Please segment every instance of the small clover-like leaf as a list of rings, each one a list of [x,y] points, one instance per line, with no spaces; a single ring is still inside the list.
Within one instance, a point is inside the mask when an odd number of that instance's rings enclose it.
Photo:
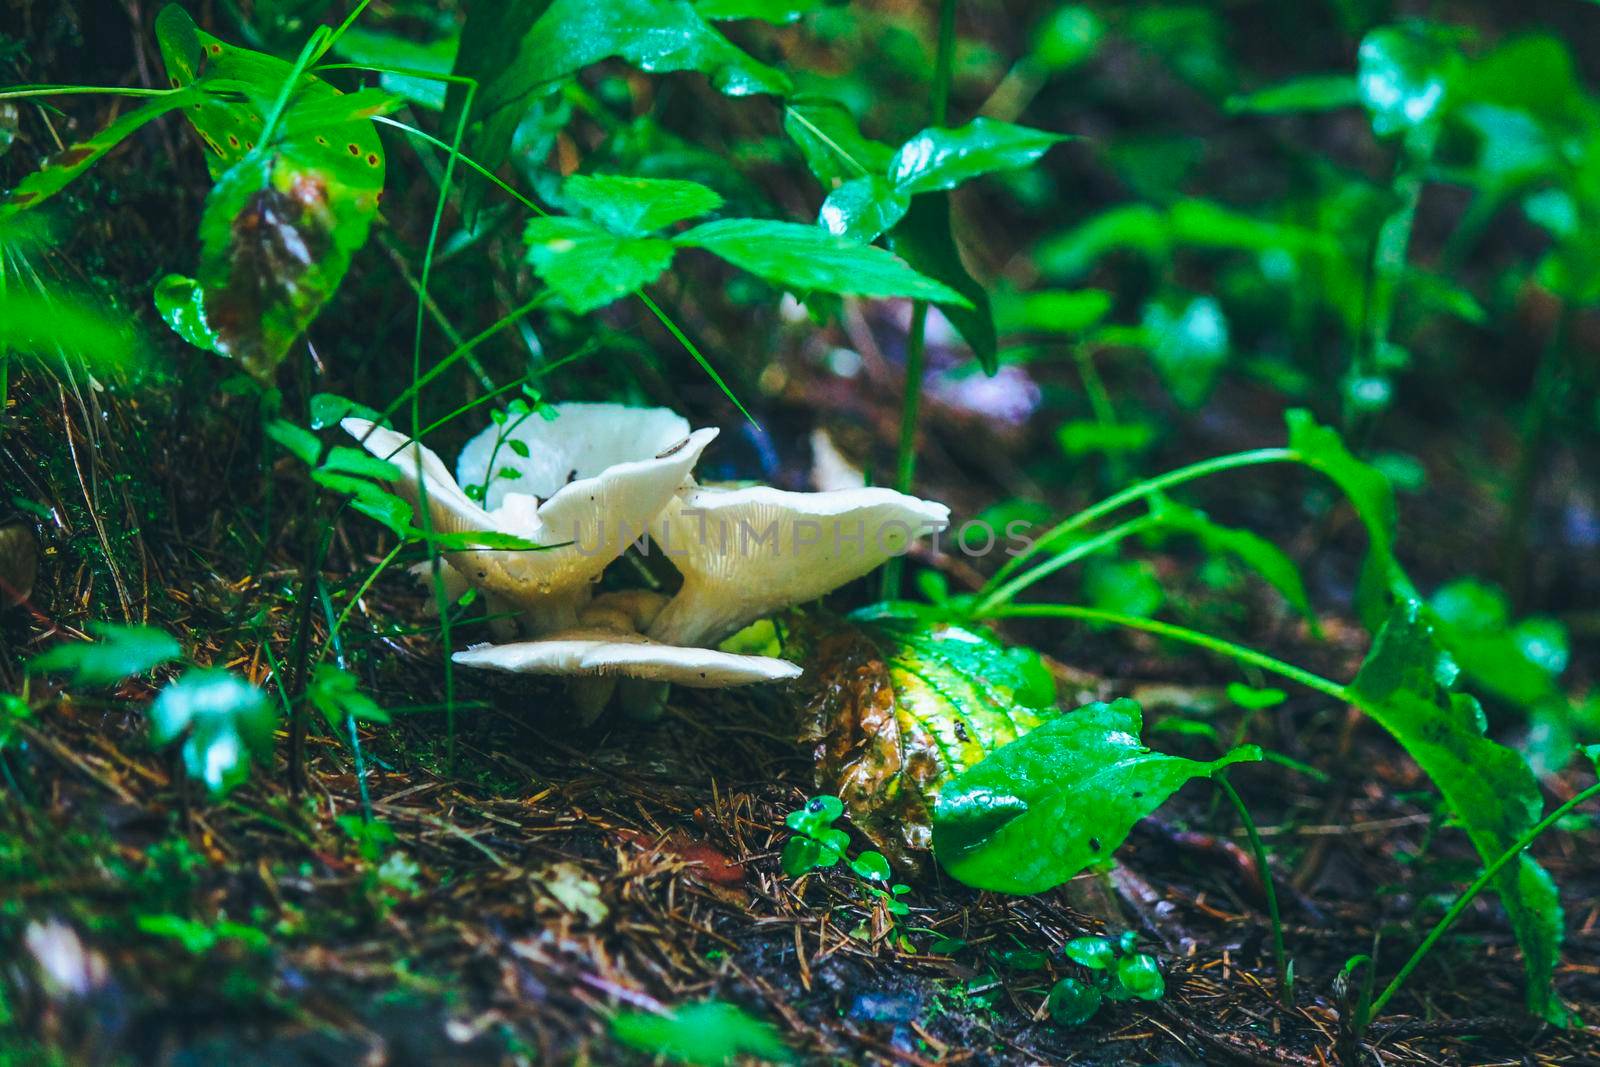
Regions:
[[[252,760],[270,761],[275,717],[274,706],[263,691],[228,671],[214,668],[193,668],[163,690],[150,708],[152,741],[162,747],[183,737],[182,758],[188,774],[204,783],[213,795],[223,795],[246,779]]]

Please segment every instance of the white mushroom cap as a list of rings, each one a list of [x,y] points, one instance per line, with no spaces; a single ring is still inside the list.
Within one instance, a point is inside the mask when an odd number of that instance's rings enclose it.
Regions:
[[[589,628],[566,631],[543,639],[503,645],[480,646],[454,654],[453,662],[466,666],[517,673],[578,676],[619,676],[705,688],[712,688],[791,679],[801,675],[801,668],[792,662],[769,657],[738,655],[708,649],[667,645],[640,635],[604,628]]]
[[[630,409],[617,405],[562,405],[554,421],[531,417],[508,436],[528,444],[527,458],[506,446],[494,453],[495,425],[463,451],[461,469],[480,485],[493,453],[496,470],[506,467],[526,472],[515,483],[503,478],[490,479],[484,508],[470,498],[436,454],[399,433],[353,417],[340,424],[373,454],[396,463],[402,474],[395,487],[417,504],[424,479],[433,529],[449,534],[488,531],[512,534],[549,549],[542,551],[471,549],[446,552],[447,560],[472,585],[510,602],[523,612],[530,632],[540,633],[575,624],[578,609],[588,597],[590,584],[646,527],[686,481],[701,452],[717,434],[715,428],[689,432],[686,421],[661,409]],[[550,494],[541,504],[538,492]]]
[[[873,570],[890,557],[905,552],[913,539],[948,526],[948,507],[883,488],[866,488],[817,493],[794,493],[763,486],[729,489],[695,486],[680,493],[651,524],[652,538],[683,574],[683,587],[647,630],[651,637],[672,644],[710,644],[721,640],[757,618],[818,597]]]

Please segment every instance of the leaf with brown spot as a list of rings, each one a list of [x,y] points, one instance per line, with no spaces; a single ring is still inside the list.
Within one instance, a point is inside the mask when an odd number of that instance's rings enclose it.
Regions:
[[[1055,713],[1055,684],[1050,672],[1032,650],[1005,647],[985,631],[911,617],[892,605],[855,615],[854,620],[806,619],[798,622],[790,635],[796,647],[785,649],[804,658],[809,693],[803,717],[801,740],[814,743],[818,788],[840,797],[856,826],[899,865],[917,869],[931,846],[932,803],[944,781],[984,758],[992,749],[1012,741]]]

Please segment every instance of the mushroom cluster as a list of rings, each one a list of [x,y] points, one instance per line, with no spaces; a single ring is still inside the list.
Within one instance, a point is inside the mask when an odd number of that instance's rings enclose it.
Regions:
[[[869,572],[949,522],[946,506],[878,487],[798,494],[764,486],[723,487],[697,484],[691,471],[717,430],[694,429],[670,410],[603,403],[570,403],[550,406],[538,415],[492,424],[463,448],[453,478],[441,458],[418,442],[364,419],[348,418],[341,425],[374,455],[392,461],[401,473],[394,487],[426,512],[434,532],[456,535],[441,560],[446,586],[455,594],[476,587],[496,614],[514,622],[495,633],[501,643],[474,646],[453,656],[458,664],[506,672],[574,676],[573,700],[584,720],[592,720],[609,702],[622,679],[622,705],[636,716],[656,713],[669,685],[720,687],[796,678],[802,669],[785,659],[720,652],[716,645],[756,619],[816,598]],[[671,598],[649,590],[629,589],[595,595],[594,587],[609,564],[644,537],[681,572],[682,585]],[[514,535],[538,550],[471,546],[473,533]]]

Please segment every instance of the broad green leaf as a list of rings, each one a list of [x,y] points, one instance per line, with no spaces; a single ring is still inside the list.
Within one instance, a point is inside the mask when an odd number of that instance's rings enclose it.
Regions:
[[[1147,422],[1103,423],[1091,420],[1070,420],[1057,429],[1057,440],[1063,450],[1069,457],[1078,458],[1092,453],[1125,454],[1143,451],[1156,441],[1156,428]]]
[[[953,237],[948,193],[930,193],[915,197],[908,212],[889,233],[888,242],[891,249],[918,272],[943,284],[964,298],[965,304],[943,304],[940,309],[967,342],[985,372],[992,375],[998,370],[998,345],[989,293],[968,271]]]
[[[540,277],[575,311],[584,313],[612,302],[654,281],[671,265],[675,252],[674,244],[661,238],[619,236],[595,223],[575,218],[548,217],[531,220],[525,232],[529,260]]]
[[[1185,533],[1195,537],[1209,554],[1225,554],[1233,556],[1253,570],[1276,589],[1292,607],[1316,627],[1316,619],[1298,569],[1292,560],[1273,543],[1249,530],[1223,526],[1214,522],[1203,512],[1163,498],[1153,509],[1164,529]]]
[[[976,177],[997,171],[1021,168],[1032,164],[1054,145],[1069,138],[1062,135],[1020,126],[994,119],[980,117],[959,128],[930,127],[918,133],[899,148],[889,166],[888,179],[903,192],[911,194],[948,190]]]
[[[785,107],[784,128],[801,153],[812,173],[827,191],[860,177],[885,175],[895,151],[889,146],[863,136],[854,117],[843,103],[823,96],[802,94],[791,99]]]
[[[100,640],[92,642],[62,642],[30,660],[29,671],[70,674],[75,683],[88,686],[110,685],[136,675],[144,674],[157,667],[181,658],[182,650],[177,640],[167,633],[153,627],[121,625],[95,621],[87,624],[88,631]]]
[[[184,340],[195,347],[221,354],[217,336],[206,321],[204,303],[204,291],[194,279],[178,274],[167,274],[157,285],[154,291],[154,301],[159,313],[168,326]]]
[[[1229,353],[1229,326],[1220,304],[1212,296],[1195,296],[1177,308],[1158,302],[1149,303],[1144,310],[1142,325],[1147,335],[1151,358],[1162,379],[1179,403],[1188,408],[1198,407],[1208,395]]]
[[[785,649],[805,661],[809,690],[802,736],[816,744],[818,787],[841,798],[856,826],[900,866],[915,867],[928,849],[933,800],[941,783],[1055,714],[1055,682],[1036,652],[1006,647],[985,631],[925,618],[914,605],[884,604],[857,612],[852,621],[803,619],[796,623]]]
[[[363,449],[338,446],[330,451],[323,463],[321,470],[370,478],[381,481],[393,481],[402,477],[399,465],[373,455]]]
[[[1184,199],[1172,205],[1167,216],[1173,243],[1198,247],[1234,249],[1262,253],[1278,250],[1334,255],[1340,251],[1338,241],[1332,235],[1305,228],[1259,219],[1208,200]]]
[[[227,670],[196,667],[163,689],[150,708],[152,742],[161,748],[184,736],[181,753],[188,775],[203,782],[213,795],[224,795],[246,779],[252,760],[269,763],[276,720],[275,706],[261,690]]]
[[[1100,1009],[1104,996],[1098,987],[1086,984],[1071,975],[1060,979],[1052,988],[1047,998],[1046,1007],[1052,1021],[1063,1027],[1078,1027],[1089,1021]]]
[[[331,664],[324,663],[317,665],[306,692],[311,703],[322,715],[335,736],[344,736],[346,718],[359,721],[385,723],[390,721],[388,713],[370,697],[360,691],[358,680],[351,674]]]
[[[943,784],[933,817],[933,847],[940,864],[956,879],[977,888],[1020,894],[1038,893],[1061,884],[1091,865],[1108,860],[1134,826],[1192,778],[1209,776],[1232,763],[1260,759],[1259,748],[1240,746],[1214,762],[1198,762],[1150,751],[1140,740],[1142,721],[1138,704],[1124,698],[1109,704],[1091,704],[1045,723]]]
[[[74,144],[47,159],[41,167],[21,180],[0,202],[0,221],[21,211],[36,207],[82,174],[109,151],[148,122],[174,109],[187,106],[201,98],[199,92],[186,89],[151,99],[126,113],[86,140]]]
[[[1441,640],[1469,677],[1502,698],[1527,707],[1560,692],[1555,680],[1566,668],[1569,658],[1565,628],[1551,619],[1528,619],[1513,625],[1505,596],[1497,589],[1469,577],[1450,582],[1435,592],[1428,602]]]
[[[562,189],[563,198],[576,211],[619,235],[643,237],[674,223],[709,213],[722,205],[722,196],[715,191],[696,182],[666,179],[636,178],[618,175],[575,175],[567,179]]]
[[[1439,647],[1416,599],[1396,605],[1349,689],[1361,708],[1395,737],[1439,789],[1485,864],[1494,861],[1539,820],[1544,805],[1534,774],[1520,755],[1485,736],[1485,719],[1475,699],[1449,690],[1458,669]],[[1566,1017],[1550,986],[1562,939],[1562,912],[1552,880],[1532,858],[1525,856],[1505,869],[1495,883],[1524,956],[1528,1010],[1552,1022],[1563,1023]]]
[[[276,419],[266,425],[265,431],[266,436],[280,445],[289,453],[309,466],[315,466],[322,454],[322,441],[312,432],[285,419]]]
[[[904,262],[883,249],[846,240],[813,225],[754,219],[728,219],[706,223],[673,238],[673,245],[701,248],[771,282],[802,293],[809,290],[875,297],[908,297],[970,307],[964,296],[908,267]]]
[[[1233,113],[1250,113],[1271,114],[1330,110],[1362,104],[1362,99],[1355,79],[1345,74],[1306,75],[1247,94],[1236,95],[1227,101],[1227,109]]]
[[[1047,289],[1028,293],[1020,298],[1007,301],[996,309],[996,320],[1007,330],[1041,330],[1068,335],[1083,333],[1101,322],[1113,308],[1112,294],[1101,289],[1061,290]]]
[[[1451,81],[1461,63],[1459,53],[1440,33],[1420,24],[1376,28],[1363,39],[1358,52],[1356,81],[1360,101],[1371,113],[1373,130],[1381,137],[1397,134],[1427,122],[1442,112]]]
[[[825,0],[695,0],[695,9],[704,18],[712,20],[756,19],[778,25],[794,22],[823,6]]]
[[[829,232],[853,241],[869,243],[891,228],[905,215],[911,204],[910,195],[892,185],[887,179],[874,175],[848,181],[831,192],[819,211],[818,223]]]
[[[639,1012],[623,1012],[612,1019],[613,1035],[623,1044],[654,1056],[685,1064],[719,1067],[747,1057],[769,1062],[788,1063],[794,1057],[773,1026],[750,1016],[735,1005],[712,1001],[683,1006],[670,1016]]]

